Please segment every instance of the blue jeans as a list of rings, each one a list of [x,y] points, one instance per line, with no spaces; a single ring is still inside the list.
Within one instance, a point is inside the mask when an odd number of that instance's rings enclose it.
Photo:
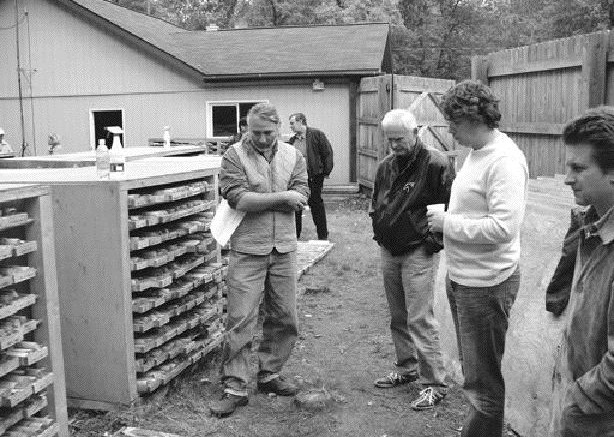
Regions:
[[[227,392],[238,395],[247,396],[248,366],[247,360],[252,339],[257,326],[259,305],[264,292],[264,310],[263,337],[259,347],[259,379],[269,378],[279,372],[289,357],[297,338],[296,291],[296,252],[280,253],[274,249],[269,255],[254,255],[234,251],[230,251],[228,278],[228,316],[225,337],[223,371],[223,379]]]
[[[501,370],[501,362],[504,354],[506,335],[511,308],[518,292],[520,281],[520,272],[518,268],[510,277],[501,283],[490,287],[471,287],[458,284],[452,281],[448,281],[447,293],[456,330],[459,354],[464,378],[463,389],[471,405],[470,413],[465,422],[461,436],[465,437],[502,436],[504,421],[505,385]]]
[[[445,386],[445,370],[439,342],[439,326],[435,318],[433,308],[434,293],[433,286],[433,257],[421,245],[405,255],[392,256],[389,251],[381,247],[381,257],[385,291],[391,316],[390,327],[397,357],[397,366],[401,368],[400,374],[420,374],[423,385]]]

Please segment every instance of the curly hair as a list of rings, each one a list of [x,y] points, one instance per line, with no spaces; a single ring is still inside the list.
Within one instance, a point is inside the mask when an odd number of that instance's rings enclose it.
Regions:
[[[590,144],[592,147],[592,156],[595,162],[604,173],[614,169],[614,107],[603,106],[591,109],[567,123],[563,131],[563,139],[566,145]]]
[[[471,80],[466,80],[459,83],[445,93],[442,98],[441,108],[446,119],[453,121],[467,120],[473,122],[482,123],[493,129],[499,127],[499,123],[501,116],[498,106],[499,101],[489,87],[479,82]]]

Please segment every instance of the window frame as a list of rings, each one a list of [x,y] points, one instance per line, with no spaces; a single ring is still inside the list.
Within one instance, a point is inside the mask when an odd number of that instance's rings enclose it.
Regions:
[[[236,123],[237,131],[239,126],[240,116],[240,104],[251,103],[255,104],[260,103],[269,103],[269,99],[244,99],[242,100],[224,100],[208,101],[206,104],[206,134],[207,138],[216,139],[221,139],[228,138],[225,136],[213,136],[213,108],[216,106],[234,106],[237,114]]]

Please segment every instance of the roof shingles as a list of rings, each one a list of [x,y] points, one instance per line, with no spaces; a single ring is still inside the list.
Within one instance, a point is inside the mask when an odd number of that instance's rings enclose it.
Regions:
[[[376,75],[380,73],[385,51],[389,27],[387,23],[371,23],[331,26],[322,26],[255,28],[215,31],[186,31],[165,21],[130,10],[104,0],[70,0],[75,4],[102,18],[111,25],[121,28],[198,71],[207,79],[264,77],[310,76],[315,74],[330,75]]]

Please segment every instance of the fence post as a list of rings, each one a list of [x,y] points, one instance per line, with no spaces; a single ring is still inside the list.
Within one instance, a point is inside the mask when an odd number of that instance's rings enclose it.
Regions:
[[[488,73],[488,67],[489,61],[488,56],[478,55],[471,58],[471,78],[474,80],[480,81],[487,86],[489,84]]]
[[[380,122],[383,117],[390,109],[391,96],[393,91],[391,88],[391,78],[389,74],[385,76],[380,76],[378,99],[379,97],[379,111],[378,117]],[[385,157],[387,150],[387,145],[384,139],[383,133],[380,127],[377,128],[379,145],[378,152],[378,161]]]
[[[582,68],[582,81],[584,88],[585,102],[587,108],[603,105],[606,101],[607,67],[607,56],[609,45],[609,31],[603,31],[588,35],[585,43]]]

